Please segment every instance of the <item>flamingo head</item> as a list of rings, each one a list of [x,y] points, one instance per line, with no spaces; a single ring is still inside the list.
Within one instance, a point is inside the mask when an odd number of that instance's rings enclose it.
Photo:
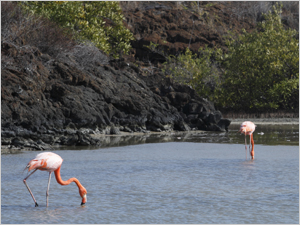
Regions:
[[[87,201],[87,193],[86,189],[82,186],[79,190],[79,193],[82,198],[82,202],[81,205],[84,205]]]
[[[247,130],[245,125],[241,125],[240,128],[240,130],[238,132],[245,134],[247,133]]]

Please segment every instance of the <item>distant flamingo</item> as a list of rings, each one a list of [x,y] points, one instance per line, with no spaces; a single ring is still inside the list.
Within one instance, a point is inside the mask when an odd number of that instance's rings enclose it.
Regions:
[[[78,187],[80,196],[82,197],[82,201],[81,205],[85,204],[87,200],[87,192],[86,190],[76,178],[71,178],[66,181],[63,181],[60,175],[60,171],[63,160],[60,156],[54,153],[50,152],[44,152],[39,154],[38,154],[35,159],[32,159],[28,164],[25,169],[29,168],[28,169],[28,171],[30,171],[34,169],[34,171],[27,176],[23,181],[32,197],[36,207],[38,206],[38,205],[29,187],[26,182],[27,179],[35,172],[39,169],[40,170],[49,172],[49,176],[48,185],[46,193],[46,202],[48,208],[48,200],[50,183],[51,177],[51,173],[54,172],[57,182],[62,185],[67,185],[71,183],[71,182],[75,182]]]
[[[246,135],[249,135],[250,137],[250,141],[252,146],[252,150],[251,150],[250,154],[253,160],[254,158],[254,146],[253,133],[255,130],[256,125],[252,122],[248,121],[246,121],[241,124],[239,132],[243,133],[244,135],[245,133],[245,143],[246,155],[247,153],[247,148]],[[249,144],[249,151],[250,149],[250,142]]]

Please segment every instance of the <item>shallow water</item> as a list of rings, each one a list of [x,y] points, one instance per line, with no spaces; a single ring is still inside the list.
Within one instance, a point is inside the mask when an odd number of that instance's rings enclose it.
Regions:
[[[240,125],[238,124],[232,124],[229,128],[229,132],[205,132],[201,131],[181,132],[171,132],[149,133],[138,135],[134,135],[130,134],[126,135],[96,136],[101,139],[101,147],[95,147],[77,146],[71,147],[59,147],[63,150],[70,150],[93,149],[140,144],[170,142],[187,142],[210,143],[220,143],[241,144],[245,143],[244,135],[239,133],[238,132]],[[299,145],[299,124],[274,124],[272,125],[258,124],[254,133],[254,138],[255,144],[270,145]],[[247,136],[247,144],[249,144],[249,136]]]
[[[299,134],[288,134],[289,143],[295,143],[289,146],[280,144],[287,139],[283,134],[277,136],[278,145],[261,143],[259,136],[268,135],[272,138],[274,131],[264,131],[264,135],[256,135],[255,160],[250,160],[249,153],[246,160],[243,136],[234,132],[221,135],[225,143],[197,143],[183,137],[172,136],[177,142],[139,144],[119,147],[105,147],[93,150],[55,150],[64,160],[61,171],[63,180],[76,176],[88,191],[88,201],[85,207],[80,206],[81,199],[75,184],[64,186],[57,184],[53,175],[50,187],[49,207],[46,208],[46,191],[48,176],[46,172],[38,171],[28,179],[28,185],[32,190],[40,207],[34,207],[34,203],[22,181],[27,173],[22,171],[26,165],[38,152],[26,152],[1,156],[1,223],[140,223],[181,223],[274,223],[299,223],[299,147],[291,137]]]

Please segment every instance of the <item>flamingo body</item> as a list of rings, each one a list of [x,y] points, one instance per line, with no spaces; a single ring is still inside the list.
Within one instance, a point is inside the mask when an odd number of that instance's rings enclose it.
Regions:
[[[255,131],[255,127],[256,127],[254,123],[250,121],[246,121],[241,124],[239,132],[244,133],[246,135],[250,135]]]
[[[63,160],[60,156],[54,153],[50,152],[45,152],[37,155],[35,159],[33,159],[28,163],[27,167],[29,167],[28,170],[29,171],[34,170],[32,169],[37,169],[49,172],[52,172],[59,168],[62,164]]]
[[[66,181],[63,181],[60,174],[60,171],[63,160],[60,156],[54,153],[50,152],[45,152],[38,154],[34,159],[30,160],[25,169],[28,168],[28,172],[29,171],[33,170],[33,172],[28,175],[23,181],[32,197],[35,203],[35,206],[39,206],[38,205],[26,181],[32,174],[38,170],[46,171],[49,172],[49,176],[48,185],[46,193],[46,202],[48,207],[49,186],[50,188],[51,173],[54,172],[57,182],[62,185],[67,185],[73,182],[75,182],[78,187],[80,196],[82,197],[82,201],[81,205],[85,204],[87,200],[87,195],[86,197],[87,192],[86,190],[76,178],[71,178]]]
[[[252,159],[254,159],[254,146],[253,133],[255,130],[256,125],[252,122],[250,121],[246,121],[241,124],[239,132],[243,133],[244,135],[245,133],[245,148],[247,153],[247,148],[246,135],[248,135],[250,136],[250,140],[252,147],[251,151],[250,152],[250,156],[251,154]],[[250,146],[249,145],[249,150],[250,150]]]

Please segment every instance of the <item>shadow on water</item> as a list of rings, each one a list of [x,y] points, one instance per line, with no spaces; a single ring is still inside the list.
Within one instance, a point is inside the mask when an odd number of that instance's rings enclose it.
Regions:
[[[185,142],[208,143],[218,143],[241,144],[245,143],[243,134],[238,133],[240,124],[232,124],[229,128],[229,132],[207,132],[201,131],[179,132],[163,132],[157,133],[153,132],[144,134],[137,134],[135,135],[131,134],[119,135],[99,136],[101,143],[100,148],[114,147],[118,147],[130,145],[153,143],[176,142]],[[273,124],[258,124],[254,133],[254,138],[255,144],[270,145],[288,145],[292,146],[299,145],[299,124]],[[58,148],[62,150],[70,149],[74,150],[89,149],[99,149],[98,146],[91,147],[89,146],[71,146]],[[249,136],[247,136],[247,142],[249,145]]]

